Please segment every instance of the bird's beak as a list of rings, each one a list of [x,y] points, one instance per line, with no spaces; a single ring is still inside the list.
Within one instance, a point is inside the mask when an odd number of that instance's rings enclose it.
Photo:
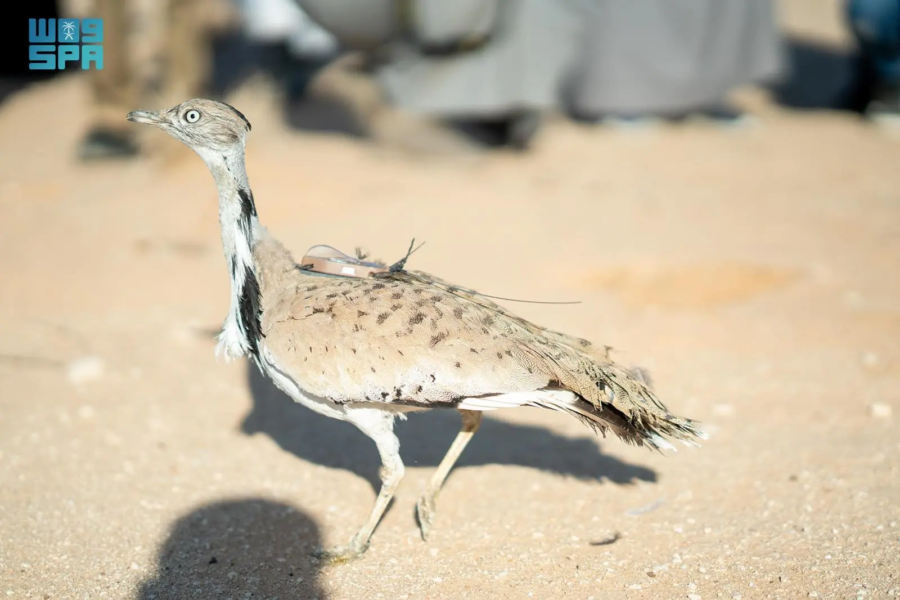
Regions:
[[[156,125],[157,127],[165,122],[159,114],[154,112],[141,110],[137,110],[129,113],[126,117],[128,121],[144,124]]]

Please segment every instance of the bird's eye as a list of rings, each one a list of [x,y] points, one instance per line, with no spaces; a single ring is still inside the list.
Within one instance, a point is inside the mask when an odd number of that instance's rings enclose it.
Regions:
[[[199,111],[193,109],[186,112],[184,116],[185,120],[190,123],[196,123],[200,119],[200,115]]]

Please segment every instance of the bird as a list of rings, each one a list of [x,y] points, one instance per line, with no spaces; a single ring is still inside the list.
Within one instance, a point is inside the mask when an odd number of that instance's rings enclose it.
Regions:
[[[369,517],[347,544],[314,551],[314,555],[335,565],[362,557],[405,472],[394,424],[411,412],[441,409],[459,411],[462,427],[417,502],[415,512],[423,541],[428,539],[434,525],[437,498],[454,464],[481,424],[483,412],[504,408],[535,407],[570,414],[604,437],[610,431],[624,442],[660,451],[676,449],[670,440],[696,447],[707,435],[698,421],[673,415],[657,396],[646,371],[623,366],[611,358],[610,348],[543,327],[517,316],[481,294],[422,271],[405,269],[410,253],[386,269],[376,269],[364,277],[322,274],[296,262],[289,250],[261,225],[245,166],[245,147],[252,126],[246,116],[229,104],[198,97],[162,111],[134,110],[126,120],[159,128],[192,149],[206,164],[217,186],[222,245],[230,279],[230,306],[217,339],[216,354],[227,360],[245,357],[294,401],[319,414],[352,424],[374,441],[382,463],[380,489]]]

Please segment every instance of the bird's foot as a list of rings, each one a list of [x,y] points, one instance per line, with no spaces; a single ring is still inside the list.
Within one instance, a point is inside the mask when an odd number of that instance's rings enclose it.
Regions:
[[[337,565],[347,563],[362,557],[368,549],[369,543],[359,543],[354,539],[350,544],[343,546],[338,546],[330,549],[318,548],[313,552],[313,556],[331,565]]]
[[[427,540],[432,528],[436,512],[436,508],[434,495],[426,493],[419,500],[416,506],[417,518],[423,540]]]

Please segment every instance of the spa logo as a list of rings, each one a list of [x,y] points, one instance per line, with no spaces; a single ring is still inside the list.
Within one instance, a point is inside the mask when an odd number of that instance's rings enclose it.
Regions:
[[[98,18],[75,19],[40,19],[30,18],[29,23],[29,70],[65,70],[70,62],[79,65],[82,70],[103,69],[103,20]]]

